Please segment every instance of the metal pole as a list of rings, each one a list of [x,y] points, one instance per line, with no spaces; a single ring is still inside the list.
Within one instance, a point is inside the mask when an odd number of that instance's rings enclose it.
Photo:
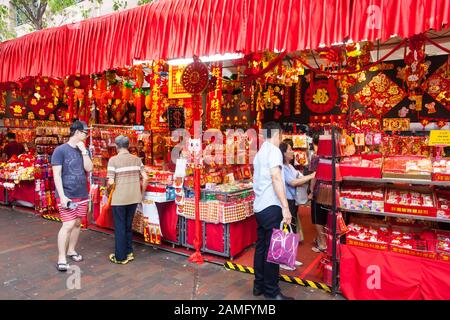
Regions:
[[[337,212],[336,203],[336,129],[334,125],[332,125],[332,293],[336,294],[338,288],[337,287],[338,283],[337,282],[338,266],[336,244],[337,238],[336,229],[337,221],[337,217],[336,210]]]

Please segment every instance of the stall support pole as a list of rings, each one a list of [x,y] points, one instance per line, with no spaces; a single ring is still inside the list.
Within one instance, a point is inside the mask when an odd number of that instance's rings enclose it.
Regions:
[[[337,249],[337,237],[336,230],[337,220],[336,187],[336,129],[334,125],[332,125],[332,241],[332,294],[336,294],[338,289],[338,285],[337,276],[338,272]]]
[[[196,252],[189,257],[189,261],[194,262],[201,265],[204,261],[200,251],[202,244],[202,227],[200,219],[200,199],[201,195],[200,174],[201,176],[200,168],[201,162],[200,164],[201,151],[200,154],[194,154],[194,185],[195,207],[195,235],[193,243],[195,248]],[[200,146],[201,144],[201,134],[202,128],[200,112],[200,95],[193,95],[194,105],[194,110],[193,114],[194,124],[194,139],[200,139]]]

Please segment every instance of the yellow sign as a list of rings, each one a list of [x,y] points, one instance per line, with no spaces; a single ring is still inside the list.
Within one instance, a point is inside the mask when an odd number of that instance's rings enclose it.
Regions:
[[[168,93],[169,99],[182,98],[190,98],[191,96],[184,88],[182,84],[181,83],[181,77],[184,70],[186,66],[185,65],[181,65],[179,66],[169,66],[169,91]]]
[[[431,130],[430,133],[429,145],[432,146],[450,146],[450,130]]]

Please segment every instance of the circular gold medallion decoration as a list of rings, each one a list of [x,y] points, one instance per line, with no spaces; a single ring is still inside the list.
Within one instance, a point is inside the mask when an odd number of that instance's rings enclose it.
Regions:
[[[186,91],[192,94],[199,94],[207,88],[208,82],[208,68],[206,64],[202,62],[198,57],[194,57],[194,62],[188,65],[183,72],[181,79],[181,82]]]

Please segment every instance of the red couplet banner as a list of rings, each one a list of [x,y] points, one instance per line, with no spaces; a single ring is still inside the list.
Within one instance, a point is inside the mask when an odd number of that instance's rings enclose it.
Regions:
[[[341,278],[341,289],[345,298],[353,300],[450,300],[450,263],[446,262],[385,251],[342,245],[340,270]]]

